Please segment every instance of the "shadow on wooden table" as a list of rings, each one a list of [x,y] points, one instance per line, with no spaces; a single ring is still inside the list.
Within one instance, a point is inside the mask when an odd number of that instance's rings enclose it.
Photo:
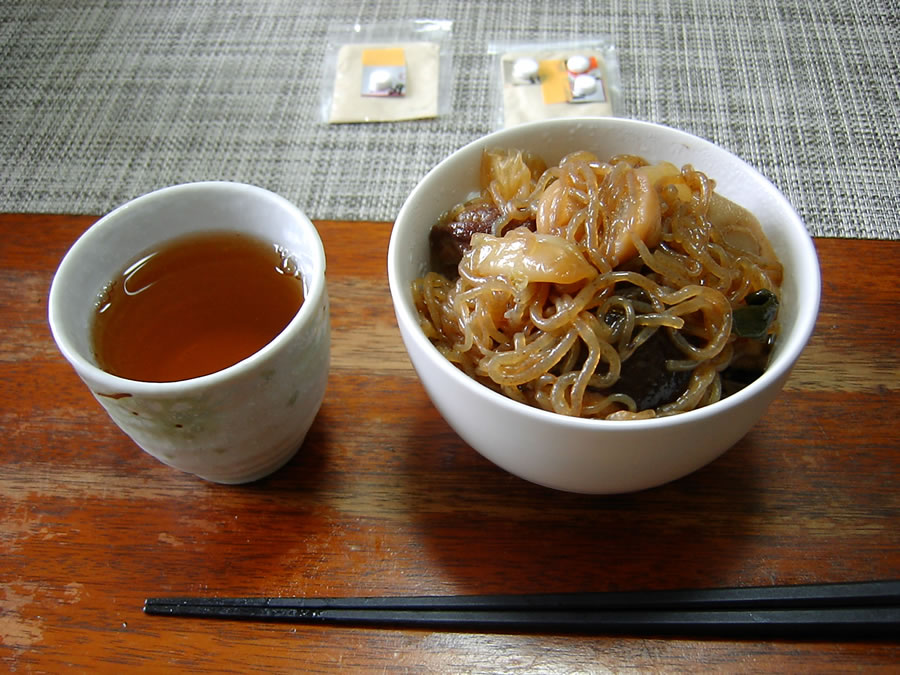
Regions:
[[[710,585],[744,574],[752,539],[762,536],[758,520],[763,476],[759,449],[766,439],[753,432],[717,461],[690,476],[658,488],[624,495],[581,495],[561,492],[526,482],[491,464],[466,445],[443,422],[433,421],[421,428],[408,429],[411,439],[431,437],[434,446],[428,455],[413,451],[406,457],[409,486],[427,482],[429,491],[411,488],[397,498],[404,500],[411,520],[419,523],[429,558],[455,580],[457,593],[595,590]]]

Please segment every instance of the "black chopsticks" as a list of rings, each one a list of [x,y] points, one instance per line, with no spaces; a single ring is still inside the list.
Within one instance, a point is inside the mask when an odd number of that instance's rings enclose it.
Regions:
[[[866,582],[732,588],[552,594],[315,598],[147,598],[143,612],[153,615],[393,627],[418,627],[463,631],[480,629],[494,631],[724,635],[818,636],[830,638],[900,637],[900,580]]]

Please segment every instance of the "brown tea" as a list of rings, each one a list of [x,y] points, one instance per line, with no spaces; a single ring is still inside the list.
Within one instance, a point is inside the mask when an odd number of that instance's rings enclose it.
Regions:
[[[222,370],[257,352],[275,338],[293,318],[304,301],[302,280],[294,262],[279,246],[245,234],[225,231],[190,235],[172,240],[141,256],[114,278],[98,301],[93,328],[93,351],[100,367],[117,376],[140,381],[165,382],[189,379]]]

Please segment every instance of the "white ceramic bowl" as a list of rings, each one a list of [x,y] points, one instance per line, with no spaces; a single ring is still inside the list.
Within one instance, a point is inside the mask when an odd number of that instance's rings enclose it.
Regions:
[[[395,220],[388,252],[389,282],[399,328],[412,363],[437,410],[465,442],[495,464],[524,479],[556,489],[586,493],[621,493],[657,486],[689,474],[721,455],[749,431],[779,393],[812,332],[819,307],[820,274],[814,245],[802,221],[780,192],[752,167],[720,147],[685,132],[646,122],[613,118],[583,118],[537,122],[495,132],[456,151],[431,170],[412,191]],[[448,362],[420,331],[409,285],[427,270],[429,230],[442,213],[478,189],[479,164],[483,149],[490,147],[520,148],[535,152],[551,166],[574,150],[591,150],[602,158],[621,153],[637,154],[653,162],[667,160],[679,166],[689,163],[715,180],[718,192],[749,209],[759,220],[785,268],[780,318],[781,332],[766,373],[745,389],[708,407],[668,417],[635,421],[603,421],[567,417],[517,403],[477,383]]]

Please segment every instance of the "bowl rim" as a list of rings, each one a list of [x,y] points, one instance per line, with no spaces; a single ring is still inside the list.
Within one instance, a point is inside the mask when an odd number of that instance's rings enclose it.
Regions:
[[[722,147],[691,133],[658,123],[625,118],[580,117],[537,121],[491,132],[458,148],[429,170],[417,183],[404,202],[393,224],[387,255],[388,281],[399,328],[405,340],[411,340],[422,353],[428,355],[440,372],[472,395],[481,397],[511,412],[533,417],[537,421],[581,430],[647,430],[680,426],[724,414],[750,401],[775,385],[779,390],[809,340],[815,327],[821,296],[821,274],[813,240],[798,214],[778,188],[746,161]],[[585,125],[598,129],[621,129],[662,134],[727,158],[754,180],[755,188],[764,190],[787,216],[784,225],[797,258],[803,263],[804,273],[798,277],[805,294],[798,308],[793,331],[762,375],[738,392],[707,406],[669,416],[638,420],[608,420],[568,416],[534,407],[514,400],[479,383],[461,371],[442,355],[421,330],[408,287],[404,287],[400,272],[403,253],[401,239],[408,228],[402,227],[413,207],[438,176],[463,155],[485,147],[502,145],[502,139],[513,133],[545,133],[561,128]]]

